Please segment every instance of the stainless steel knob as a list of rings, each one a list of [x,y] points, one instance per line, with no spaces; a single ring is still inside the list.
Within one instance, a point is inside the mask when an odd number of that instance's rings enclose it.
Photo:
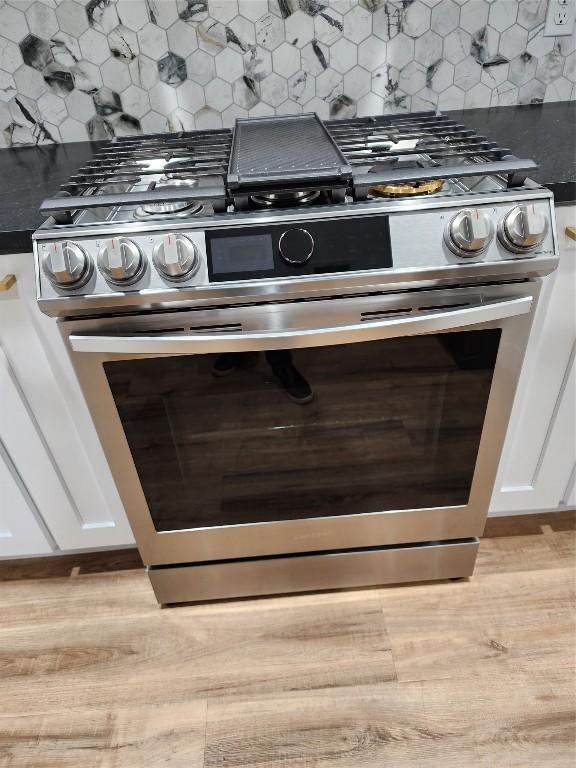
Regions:
[[[499,238],[503,245],[509,250],[520,253],[536,248],[543,241],[548,229],[548,223],[544,215],[531,203],[516,206],[505,216],[499,227]]]
[[[494,230],[492,222],[482,210],[476,208],[461,210],[448,224],[445,235],[445,241],[448,247],[459,256],[473,257],[484,251],[493,238]]]
[[[91,276],[93,268],[91,260],[82,247],[71,241],[64,241],[51,244],[43,258],[43,270],[52,284],[58,287],[66,289],[78,288],[85,284]]]
[[[153,252],[153,262],[160,275],[166,279],[174,281],[185,280],[195,273],[200,265],[196,246],[188,237],[179,234],[167,233],[155,246]]]
[[[98,255],[98,265],[105,278],[111,282],[125,284],[134,282],[139,279],[146,267],[140,249],[133,241],[123,238],[114,238],[106,240]]]

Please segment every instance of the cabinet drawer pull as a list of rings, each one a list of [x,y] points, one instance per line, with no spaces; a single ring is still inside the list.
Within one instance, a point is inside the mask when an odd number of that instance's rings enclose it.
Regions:
[[[567,226],[565,230],[565,234],[571,239],[576,241],[576,227]]]
[[[13,274],[7,274],[4,278],[0,279],[0,292],[4,292],[9,290],[15,284],[17,280],[16,276]]]

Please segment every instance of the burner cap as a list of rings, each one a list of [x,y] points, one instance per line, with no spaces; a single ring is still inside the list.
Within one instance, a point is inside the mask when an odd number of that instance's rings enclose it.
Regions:
[[[202,209],[202,203],[194,201],[173,201],[169,202],[146,203],[138,208],[135,214],[137,218],[144,218],[150,216],[193,215]],[[155,189],[165,189],[192,188],[198,186],[197,179],[174,179],[165,177],[156,184]]]
[[[410,183],[395,183],[371,186],[369,192],[373,195],[383,197],[402,197],[434,194],[440,191],[444,186],[444,181],[440,179]]]
[[[310,190],[306,191],[265,192],[250,196],[251,200],[260,207],[278,207],[294,205],[303,205],[308,204],[317,199],[321,192],[317,190]]]

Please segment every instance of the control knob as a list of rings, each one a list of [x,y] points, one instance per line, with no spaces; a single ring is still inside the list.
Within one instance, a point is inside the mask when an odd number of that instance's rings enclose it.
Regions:
[[[177,281],[187,279],[197,271],[200,263],[196,246],[188,237],[178,234],[169,233],[164,235],[154,248],[153,253],[153,262],[160,275],[168,280]]]
[[[109,282],[126,284],[132,283],[139,279],[146,267],[140,249],[133,241],[123,238],[114,238],[106,240],[98,255],[98,267]]]
[[[292,265],[299,266],[304,265],[310,258],[314,249],[314,241],[312,236],[306,229],[298,228],[293,228],[282,233],[279,240],[279,247],[280,253],[284,261]]]
[[[80,287],[88,281],[92,273],[92,262],[84,250],[77,244],[71,241],[51,243],[43,259],[43,270],[52,284],[60,288],[71,289]]]
[[[522,253],[534,249],[543,241],[548,229],[548,222],[542,213],[535,209],[534,204],[523,204],[515,207],[506,214],[499,227],[499,239],[507,249],[517,253]]]
[[[461,210],[449,223],[445,235],[446,245],[457,255],[465,257],[473,257],[483,252],[492,239],[494,232],[492,223],[486,214],[478,208]]]

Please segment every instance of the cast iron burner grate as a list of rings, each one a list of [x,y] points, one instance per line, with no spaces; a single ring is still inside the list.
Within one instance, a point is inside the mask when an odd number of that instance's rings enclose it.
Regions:
[[[66,182],[55,196],[44,201],[40,212],[62,224],[73,223],[73,213],[84,209],[181,203],[192,208],[200,202],[216,213],[249,208],[252,196],[279,196],[290,193],[324,192],[320,199],[330,203],[367,200],[371,187],[474,177],[501,176],[509,188],[523,185],[529,172],[538,168],[534,161],[516,158],[511,152],[440,113],[422,112],[413,114],[370,117],[323,122],[314,114],[237,120],[234,130],[195,131],[183,133],[116,138],[97,151],[93,158]],[[179,186],[146,184],[147,177],[156,178],[160,176],[196,182]],[[110,185],[120,181],[127,191],[112,193]],[[428,158],[426,163],[409,163],[411,157]]]

